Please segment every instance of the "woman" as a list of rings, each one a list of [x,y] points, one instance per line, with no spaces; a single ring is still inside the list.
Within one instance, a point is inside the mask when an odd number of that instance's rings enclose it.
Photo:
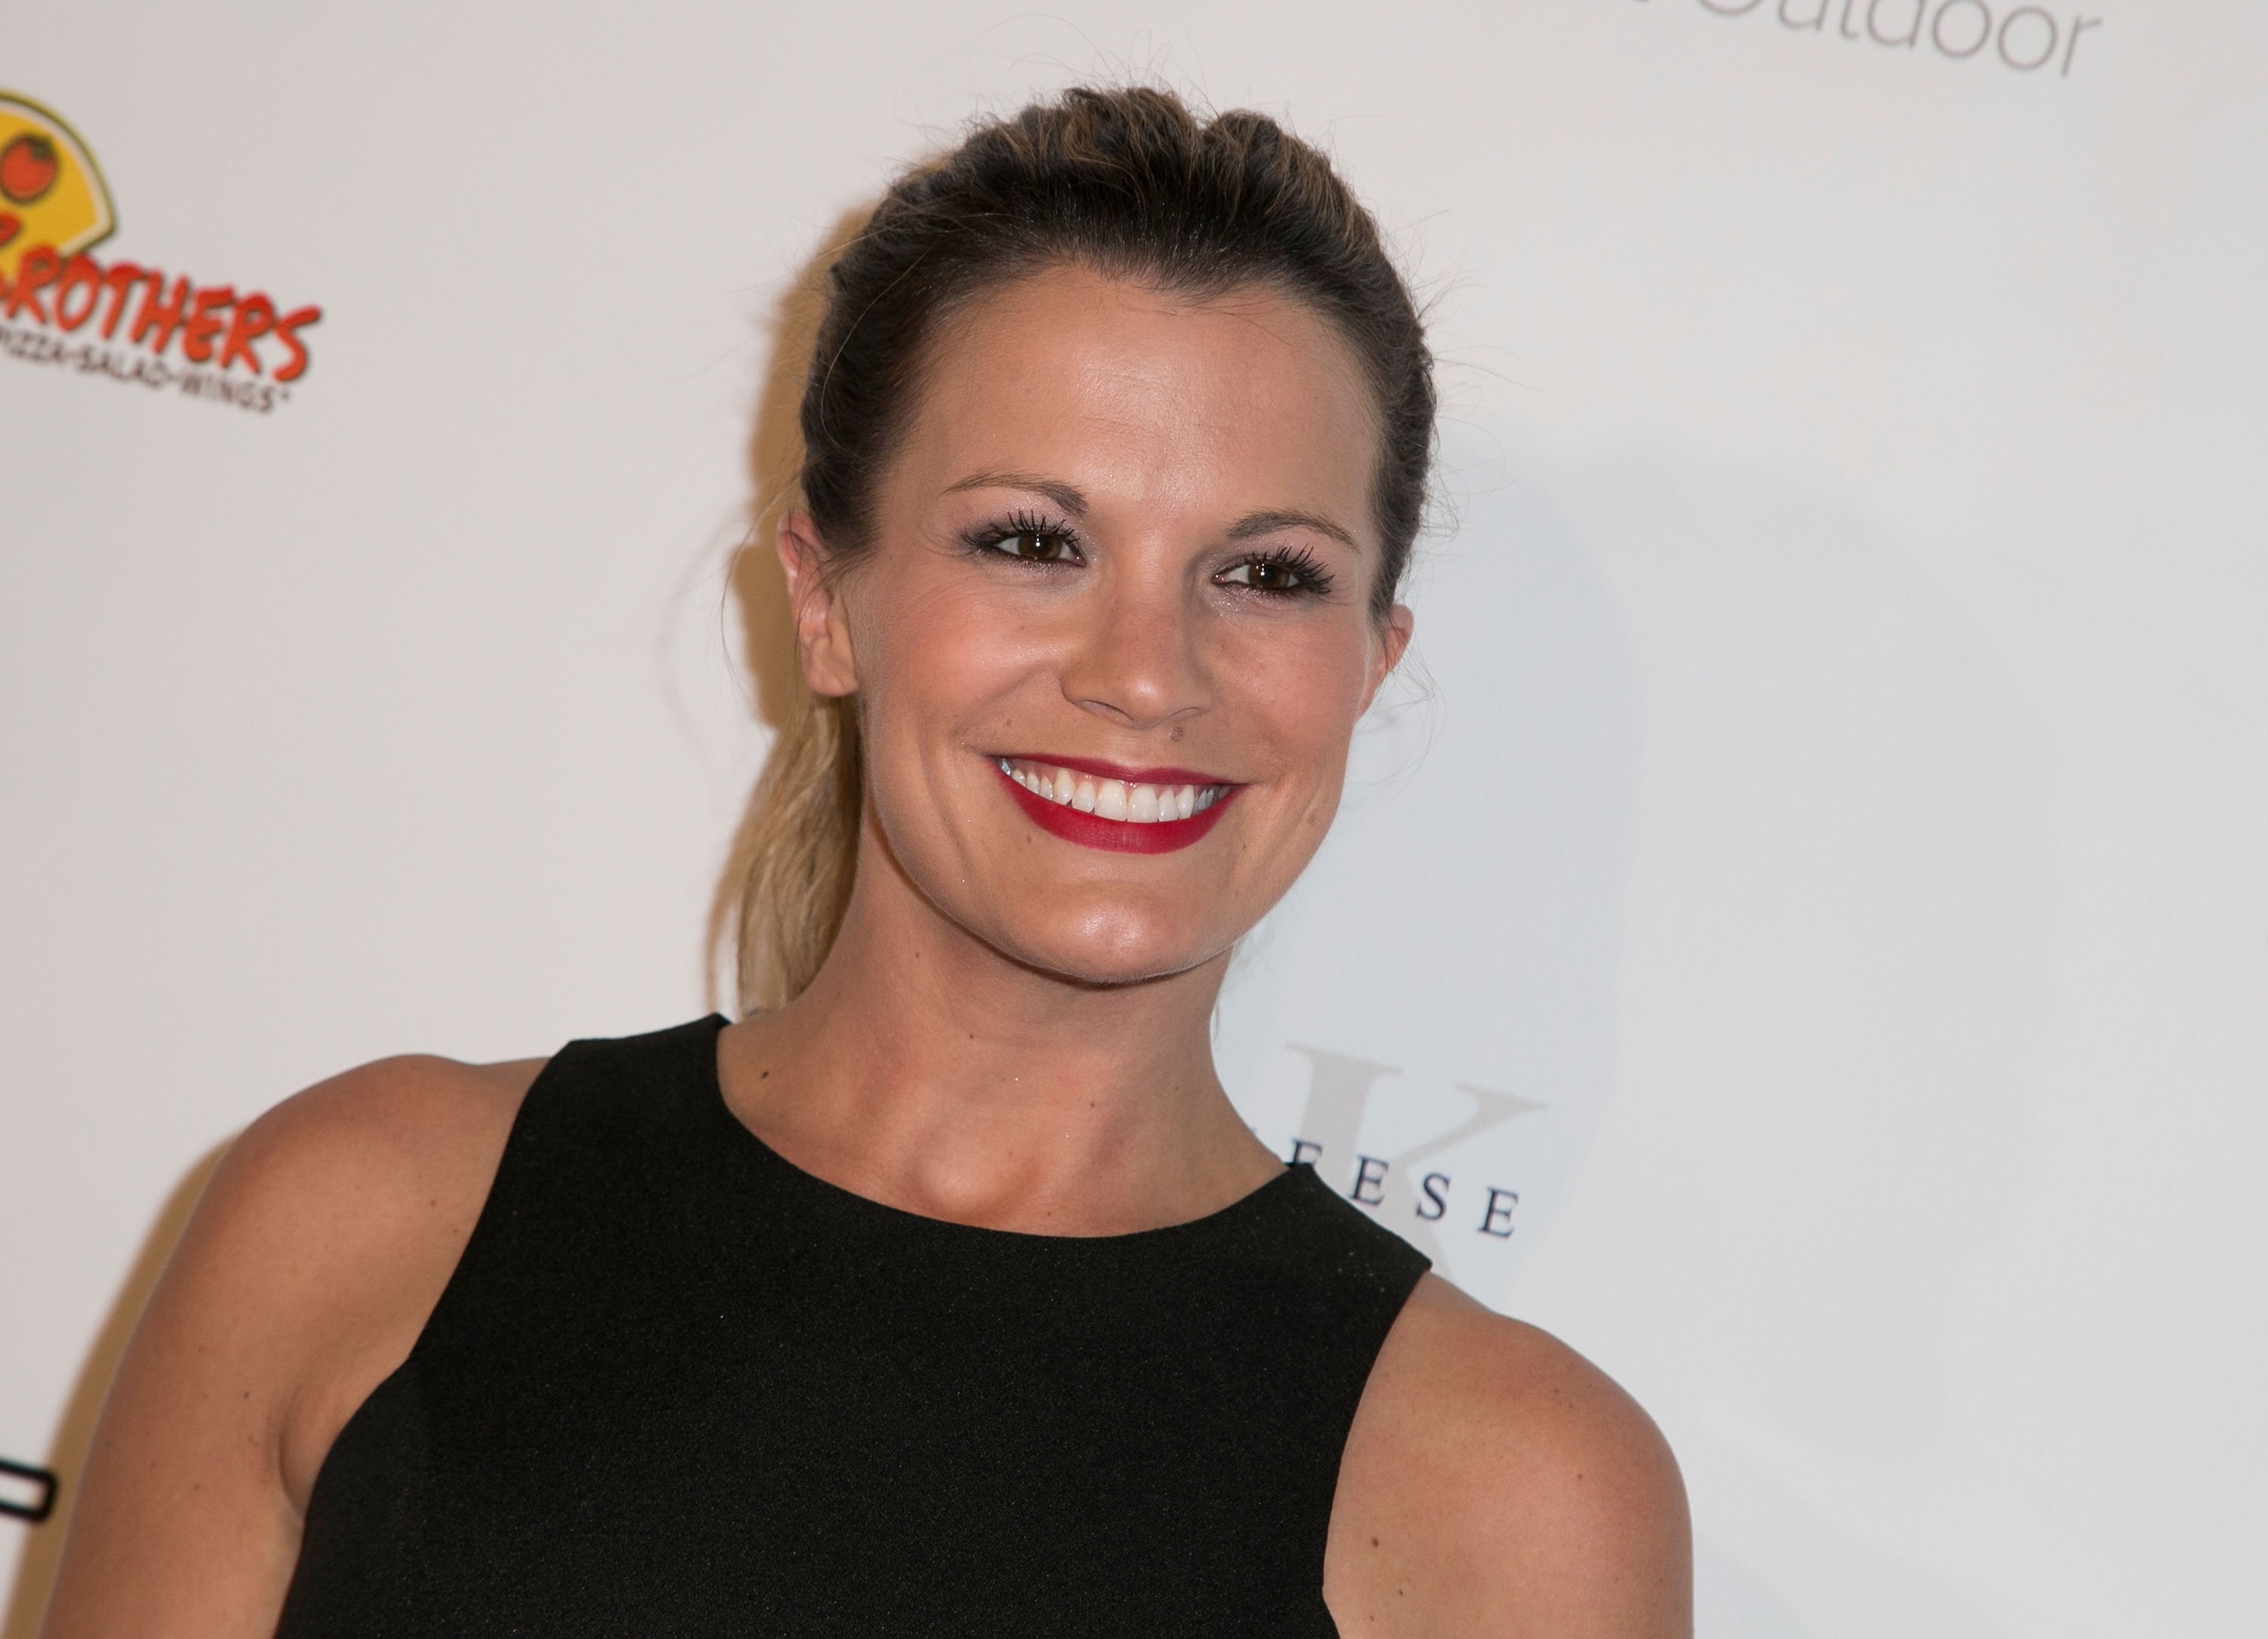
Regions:
[[[1464,1299],[1407,1246],[1252,1137],[1213,1075],[1207,1028],[1229,952],[1311,858],[1337,805],[1351,734],[1412,629],[1395,594],[1420,518],[1434,400],[1421,324],[1366,216],[1319,154],[1248,113],[1198,122],[1168,93],[1079,92],[976,131],[954,154],[902,177],[837,264],[803,404],[802,504],[777,530],[810,711],[775,750],[758,794],[741,938],[747,1015],[490,1067],[407,1058],[352,1070],[263,1116],[230,1151],[148,1311],[107,1408],[46,1632],[54,1639],[126,1635],[1130,1634],[1675,1635],[1688,1630],[1687,1524],[1675,1464],[1643,1413],[1561,1344]]]

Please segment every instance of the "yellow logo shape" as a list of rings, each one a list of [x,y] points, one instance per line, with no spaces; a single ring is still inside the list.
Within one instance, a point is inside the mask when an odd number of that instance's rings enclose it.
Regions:
[[[109,193],[90,151],[65,122],[49,110],[15,94],[0,91],[0,276],[12,281],[26,251],[46,245],[64,259],[106,239],[117,224]]]

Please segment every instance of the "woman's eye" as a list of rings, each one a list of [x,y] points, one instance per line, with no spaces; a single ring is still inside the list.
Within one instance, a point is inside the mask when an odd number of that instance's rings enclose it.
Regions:
[[[1225,572],[1219,578],[1226,583],[1247,585],[1257,590],[1270,592],[1290,592],[1302,589],[1307,584],[1306,577],[1292,564],[1282,561],[1263,559],[1241,563]]]
[[[1072,561],[1077,555],[1067,536],[1056,532],[1029,529],[1009,532],[995,538],[993,550],[1028,561],[1047,562]]]

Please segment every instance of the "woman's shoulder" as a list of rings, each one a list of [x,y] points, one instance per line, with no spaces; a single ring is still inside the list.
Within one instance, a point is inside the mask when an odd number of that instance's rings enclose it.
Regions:
[[[446,1252],[451,1264],[468,1237],[522,1099],[543,1061],[477,1065],[420,1054],[386,1059],[350,1069],[288,1098],[253,1121],[227,1149],[195,1210],[181,1253],[259,1274],[263,1290],[316,1304],[335,1290],[348,1300],[422,1273],[421,1266]]]
[[[354,1409],[408,1355],[471,1233],[536,1062],[482,1066],[419,1056],[366,1065],[300,1092],[253,1122],[222,1158],[145,1307],[109,1393],[83,1474],[48,1621],[50,1632],[238,1632],[247,1610],[273,1610],[290,1574],[298,1527],[323,1456]]]
[[[313,1085],[276,1104],[250,1124],[229,1147],[206,1194],[210,1202],[267,1214],[302,1208],[327,1213],[338,1203],[333,1192],[341,1187],[367,1197],[365,1205],[384,1208],[404,1185],[448,1183],[448,1174],[490,1174],[521,1102],[546,1060],[472,1064],[432,1055],[406,1055],[368,1062]]]
[[[1571,1638],[1679,1639],[1690,1632],[1690,1529],[1682,1480],[1668,1444],[1644,1410],[1605,1374],[1548,1333],[1491,1311],[1431,1275],[1414,1291],[1381,1353],[1346,1447],[1332,1524],[1328,1585],[1340,1628],[1351,1636],[1440,1630]]]
[[[199,1204],[173,1263],[210,1324],[264,1336],[275,1373],[272,1434],[278,1466],[292,1498],[302,1503],[333,1437],[373,1387],[405,1359],[470,1238],[520,1106],[544,1060],[477,1064],[418,1054],[365,1063],[293,1095],[256,1119],[229,1148]]]

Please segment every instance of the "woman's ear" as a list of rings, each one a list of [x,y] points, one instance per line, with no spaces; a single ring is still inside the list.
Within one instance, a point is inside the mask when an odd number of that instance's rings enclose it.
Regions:
[[[801,671],[807,686],[818,695],[840,697],[857,692],[858,681],[848,621],[834,579],[828,575],[816,526],[807,511],[790,511],[780,518],[776,537],[776,549],[786,579],[789,602]]]
[[[1396,603],[1392,606],[1380,630],[1378,645],[1373,658],[1371,674],[1362,701],[1362,710],[1367,710],[1378,690],[1403,657],[1414,631],[1414,613],[1406,606]]]

